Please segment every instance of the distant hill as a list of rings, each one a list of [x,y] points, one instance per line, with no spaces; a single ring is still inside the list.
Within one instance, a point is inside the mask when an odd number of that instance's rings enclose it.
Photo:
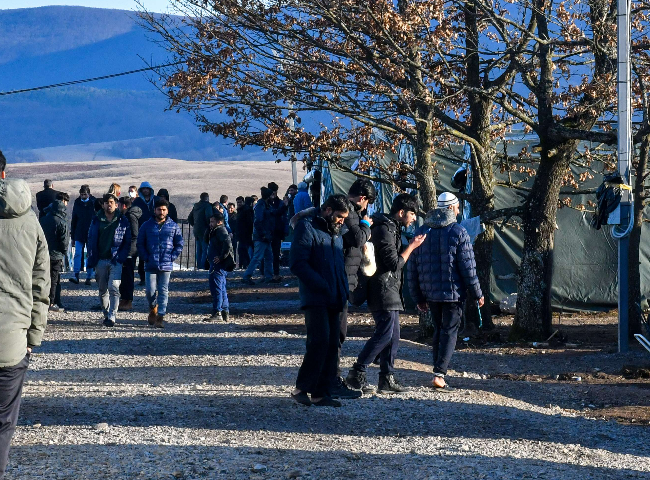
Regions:
[[[189,160],[250,159],[273,159],[272,155],[255,148],[241,150],[226,140],[200,133],[191,114],[165,111],[167,100],[148,80],[146,74],[135,74],[88,84],[0,97],[0,147],[12,162],[56,161],[73,159],[170,157]],[[160,64],[167,60],[167,53],[151,41],[136,23],[133,12],[79,7],[44,7],[38,8],[0,11],[0,92],[104,75],[145,67],[144,57],[149,63]]]

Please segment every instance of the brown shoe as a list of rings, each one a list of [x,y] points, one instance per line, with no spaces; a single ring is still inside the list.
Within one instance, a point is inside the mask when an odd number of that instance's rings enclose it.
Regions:
[[[153,326],[156,322],[158,315],[158,306],[156,305],[155,307],[151,308],[148,317],[148,323]]]
[[[157,315],[156,318],[154,325],[153,324],[154,328],[164,328],[164,316],[162,315]]]
[[[121,299],[120,304],[118,309],[122,311],[128,311],[132,310],[132,300],[122,300]]]

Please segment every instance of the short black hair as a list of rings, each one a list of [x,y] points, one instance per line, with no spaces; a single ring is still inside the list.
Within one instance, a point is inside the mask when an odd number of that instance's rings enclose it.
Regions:
[[[161,197],[159,197],[156,201],[154,205],[154,208],[163,207],[169,208],[169,203],[165,198]]]
[[[245,202],[245,198],[242,196],[238,196],[236,199],[236,201],[240,201],[241,200],[243,202]]]
[[[261,196],[262,200],[268,200],[271,196],[273,192],[270,188],[265,187],[261,187]]]
[[[254,202],[254,198],[251,196],[247,196],[249,197],[245,197],[244,201],[245,205],[252,206]]]
[[[213,213],[211,217],[215,219],[218,223],[219,222],[225,221],[225,217],[221,212],[217,211],[213,212]]]
[[[371,180],[367,179],[357,179],[351,186],[349,190],[349,196],[365,196],[368,200],[370,204],[373,204],[376,198],[376,189],[374,184]]]
[[[220,203],[225,204],[228,202],[228,196],[226,195],[221,195],[220,199]]]
[[[392,206],[390,210],[390,214],[393,215],[401,210],[410,211],[417,214],[418,210],[418,203],[417,199],[413,196],[407,193],[403,193],[394,198]]]
[[[0,172],[4,172],[7,162],[6,158],[3,154],[1,150],[0,153]]]
[[[237,206],[235,204],[231,202],[232,203],[228,203],[227,205],[228,209],[230,206],[235,207]]]
[[[324,211],[328,208],[331,208],[333,212],[349,212],[350,208],[350,204],[346,196],[342,194],[335,194],[328,197],[321,207],[322,211]]]
[[[131,207],[132,205],[132,200],[131,198],[127,196],[124,196],[119,199],[119,203],[125,206],[127,209]]]
[[[204,192],[200,194],[200,200],[203,201],[209,201],[209,194],[206,192]]]
[[[167,189],[159,189],[159,190],[156,196],[164,198],[169,201],[169,193]]]
[[[47,179],[45,180],[44,181],[44,188],[50,188],[52,187],[53,183],[51,179]]]
[[[279,190],[279,186],[274,182],[270,182],[267,186],[271,191],[276,192]]]
[[[107,193],[103,195],[102,199],[102,203],[106,203],[111,199],[112,199],[116,202],[114,203],[118,203],[119,201],[118,197],[112,193]]]
[[[91,193],[89,185],[85,184],[80,187],[79,192],[81,194],[85,193],[89,194]]]
[[[298,190],[296,189],[298,189],[297,185],[293,184],[289,186],[287,190],[292,189]]]
[[[70,200],[70,196],[68,193],[62,192],[58,192],[56,196],[56,200],[67,202],[71,201]]]

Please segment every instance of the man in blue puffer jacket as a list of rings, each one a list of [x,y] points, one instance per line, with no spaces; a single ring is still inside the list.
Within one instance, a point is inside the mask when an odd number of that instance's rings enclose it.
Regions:
[[[94,268],[99,289],[99,294],[105,318],[104,325],[108,327],[114,327],[120,299],[119,289],[121,282],[122,266],[129,254],[131,234],[131,228],[129,220],[118,211],[118,198],[110,192],[103,196],[103,207],[92,220],[89,230],[87,247],[88,251],[87,265],[89,269]]]
[[[408,265],[408,278],[411,297],[417,301],[419,311],[431,310],[435,330],[433,340],[433,353],[434,370],[433,388],[445,392],[455,390],[446,384],[445,377],[450,360],[454,351],[462,314],[462,307],[468,291],[472,301],[477,301],[479,307],[483,305],[484,301],[476,271],[476,266],[472,244],[466,230],[455,221],[459,211],[459,200],[455,195],[445,192],[438,197],[438,208],[430,211],[426,216],[425,223],[418,233],[428,234],[426,239],[419,249],[414,252]]]
[[[149,306],[148,323],[157,328],[164,328],[163,324],[168,302],[168,288],[174,260],[181,254],[184,244],[181,228],[168,216],[168,202],[163,198],[158,198],[155,203],[154,216],[141,225],[137,241],[138,253],[144,262],[146,285],[146,295]]]

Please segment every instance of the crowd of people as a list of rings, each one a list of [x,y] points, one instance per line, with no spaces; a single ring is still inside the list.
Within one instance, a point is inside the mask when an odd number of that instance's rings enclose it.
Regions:
[[[404,192],[394,198],[389,212],[367,213],[377,196],[374,184],[365,178],[354,182],[346,195],[332,194],[321,206],[313,206],[305,183],[290,186],[280,199],[278,185],[272,182],[260,189],[260,196],[238,197],[233,205],[225,194],[212,204],[207,193],[202,193],[188,216],[195,242],[196,268],[209,270],[208,280],[213,298],[212,314],[205,321],[229,321],[229,306],[226,278],[237,266],[243,270],[243,284],[254,284],[253,276],[258,268],[265,282],[279,282],[282,241],[290,240],[289,268],[299,281],[299,295],[306,326],[306,350],[291,397],[301,405],[341,407],[340,399],[356,399],[366,393],[399,394],[407,389],[395,377],[395,361],[399,349],[403,279],[406,273],[410,292],[420,311],[430,310],[435,324],[432,389],[443,392],[453,391],[444,378],[456,344],[463,304],[467,300],[482,306],[484,301],[478,280],[472,245],[467,231],[455,221],[459,213],[459,200],[451,193],[440,194],[437,208],[430,211],[410,242],[404,241],[403,230],[415,222],[420,210],[417,198]],[[167,309],[170,276],[185,245],[175,206],[169,200],[169,191],[162,189],[156,194],[148,181],[133,187],[122,197],[120,185],[112,183],[107,192],[95,199],[88,185],[81,185],[68,223],[67,213],[70,194],[56,191],[50,179],[36,196],[38,216],[32,214],[30,189],[22,179],[5,179],[6,158],[0,153],[0,247],[5,254],[0,259],[0,433],[0,478],[6,466],[10,440],[16,425],[23,382],[32,348],[40,346],[49,311],[61,311],[61,275],[71,240],[75,244],[71,283],[80,284],[83,271],[87,286],[95,278],[105,327],[115,326],[118,311],[132,309],[136,270],[145,289],[151,327],[164,328]],[[348,303],[367,304],[376,326],[345,377],[341,368],[341,351],[347,337]],[[379,364],[378,387],[371,386],[367,375],[370,364]]]

